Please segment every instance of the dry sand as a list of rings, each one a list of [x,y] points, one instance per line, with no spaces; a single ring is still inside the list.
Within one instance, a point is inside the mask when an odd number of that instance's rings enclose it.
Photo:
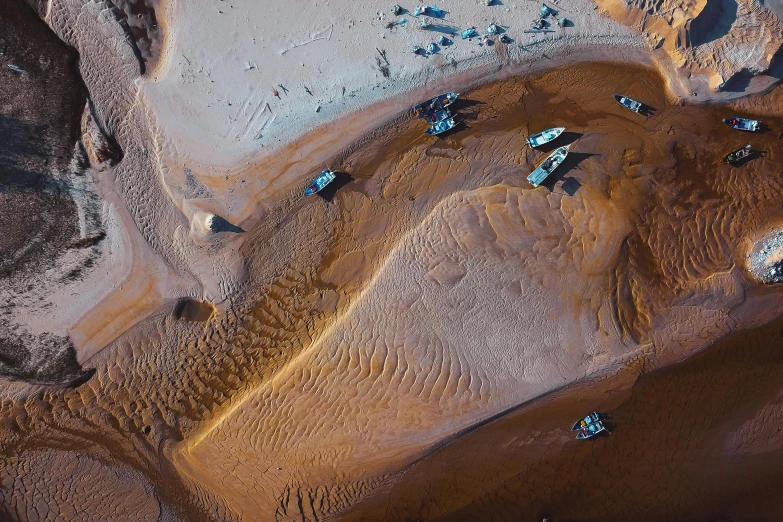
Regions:
[[[407,51],[423,33],[414,27],[385,30],[388,5],[374,4],[249,7],[240,3],[166,4],[134,25],[104,2],[49,2],[38,10],[59,37],[79,51],[81,75],[90,98],[81,118],[75,205],[98,201],[102,210],[93,230],[103,233],[92,266],[69,291],[51,291],[51,317],[20,313],[14,320],[65,336],[76,362],[96,368],[90,379],[67,387],[3,386],[0,407],[0,508],[8,519],[318,520],[346,515],[375,520],[389,498],[388,518],[506,517],[481,505],[480,495],[494,495],[523,514],[558,505],[557,516],[577,516],[585,494],[519,505],[498,492],[512,469],[483,486],[481,466],[458,503],[439,491],[428,506],[407,490],[402,472],[424,457],[462,464],[437,448],[472,431],[480,440],[484,423],[528,403],[543,427],[525,417],[508,463],[528,466],[544,445],[570,459],[566,441],[560,426],[603,402],[587,400],[604,390],[620,390],[602,407],[616,412],[619,427],[635,424],[621,407],[636,376],[688,357],[734,332],[762,325],[779,315],[781,289],[755,284],[744,269],[754,241],[780,224],[779,114],[764,118],[771,130],[752,139],[764,153],[735,168],[719,161],[747,139],[719,122],[731,112],[750,117],[778,104],[780,92],[732,106],[680,106],[657,73],[634,63],[653,64],[666,56],[646,53],[637,34],[597,14],[590,3],[562,0],[559,10],[576,24],[556,40],[533,44],[512,31],[526,26],[539,4],[495,5],[449,0],[447,23],[482,26],[492,21],[507,26],[515,45],[483,47],[459,40],[439,57],[415,57]],[[774,455],[775,404],[769,387],[748,377],[748,421],[732,428],[723,445],[675,454],[685,465],[699,466],[719,450],[731,455]],[[462,92],[460,129],[442,138],[422,137],[422,124],[403,111],[412,101],[448,87]],[[524,136],[552,125],[566,125],[573,152],[544,187],[532,189],[523,178],[546,154],[523,147]],[[632,515],[649,483],[629,481],[608,508],[597,508],[589,517]],[[327,163],[342,173],[340,182],[321,197],[303,198],[302,182]],[[621,109],[609,95],[619,90],[657,109],[648,119]],[[370,38],[383,41],[392,73],[388,80],[376,69]],[[164,41],[136,44],[155,19],[163,26]],[[544,490],[556,492],[573,485],[555,474],[542,479]],[[684,504],[672,512],[711,516],[704,504]],[[583,382],[585,402],[573,404],[568,389]],[[761,488],[776,480],[767,467],[759,467]],[[318,74],[312,95],[295,89]],[[561,392],[565,406],[535,399]],[[684,386],[679,380],[662,378],[675,396]],[[778,508],[770,502],[758,515],[772,517]],[[750,504],[747,490],[726,492]],[[430,475],[410,481],[442,480],[436,467]],[[668,471],[654,453],[644,461]],[[206,223],[225,217],[219,232]],[[525,490],[509,481],[511,497]]]

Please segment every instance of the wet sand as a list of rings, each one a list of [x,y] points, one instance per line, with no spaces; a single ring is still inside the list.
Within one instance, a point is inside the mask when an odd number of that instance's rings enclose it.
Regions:
[[[639,368],[628,368],[602,381],[572,387],[470,432],[399,473],[385,491],[340,519],[348,521],[392,520],[493,521],[541,520],[545,515],[556,522],[586,520],[771,521],[783,518],[783,501],[778,493],[783,473],[783,440],[779,437],[783,422],[783,319],[765,327],[733,335],[682,363],[643,375],[634,384]],[[573,440],[574,433],[568,430],[574,421],[593,409],[608,415],[611,434],[584,441]]]
[[[655,476],[674,481],[671,462],[654,456],[675,447],[691,477],[711,459],[724,424],[683,416],[678,437],[647,422],[648,403],[630,406],[645,380],[683,370],[689,362],[644,377],[628,392],[636,375],[706,348],[703,358],[721,349],[707,346],[728,332],[776,317],[782,290],[752,284],[742,266],[749,236],[783,216],[780,155],[776,150],[783,119],[764,119],[772,130],[752,137],[754,147],[767,152],[736,168],[719,161],[749,138],[720,123],[732,111],[723,107],[681,107],[667,103],[661,78],[650,69],[587,62],[484,86],[466,94],[458,106],[463,126],[441,138],[422,137],[423,122],[403,118],[350,147],[331,164],[348,178],[330,197],[304,199],[298,188],[280,196],[247,232],[232,252],[249,274],[231,309],[211,312],[194,301],[191,309],[161,310],[92,358],[97,376],[78,388],[46,393],[25,403],[2,403],[3,446],[15,459],[8,483],[36,483],[53,469],[71,469],[73,460],[96,463],[99,488],[106,499],[133,483],[135,503],[151,511],[170,509],[204,519],[307,519],[335,517],[357,505],[356,519],[466,519],[535,517],[548,510],[558,518],[625,517],[643,500],[659,505],[684,493],[646,482],[647,470],[633,470],[637,460],[648,459]],[[665,380],[672,399],[665,418],[674,420],[694,406],[685,399],[717,395],[724,403],[731,388],[748,385],[735,409],[752,414],[772,392],[759,372],[715,392],[712,381],[698,371]],[[547,153],[523,148],[523,136],[556,125],[566,125],[573,153],[545,186],[532,189],[524,178]],[[570,443],[572,421],[595,407],[610,412],[618,429],[611,437],[584,444]],[[603,379],[541,402],[503,420],[466,434],[462,430],[586,375]],[[604,491],[579,487],[593,473],[619,481],[631,477],[610,501],[586,515],[583,501]],[[0,493],[12,519],[45,501],[17,490]],[[522,291],[543,288],[552,300],[540,324],[528,324],[533,308]],[[726,451],[738,455],[772,443],[739,429]],[[648,119],[621,108],[610,96],[621,91],[657,109]],[[647,429],[668,443],[649,455],[624,441],[644,439]],[[742,370],[745,358],[723,356],[719,377]],[[531,342],[492,340],[494,330],[537,336]],[[614,469],[599,458],[598,447],[619,445]],[[487,329],[459,329],[479,312],[490,314]],[[687,489],[707,502],[723,487],[703,480],[705,489]],[[392,322],[429,298],[409,323]],[[388,353],[398,357],[397,365],[379,363]],[[445,476],[466,482],[452,489]]]

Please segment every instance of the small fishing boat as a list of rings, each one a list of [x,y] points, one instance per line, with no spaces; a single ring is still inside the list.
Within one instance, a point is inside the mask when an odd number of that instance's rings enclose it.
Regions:
[[[463,39],[467,39],[472,38],[478,36],[478,32],[475,27],[472,27],[463,31],[462,30],[461,36]]]
[[[457,122],[452,118],[448,118],[432,125],[425,130],[425,133],[429,135],[435,135],[440,134],[449,130],[455,127]]]
[[[448,108],[446,108],[435,112],[430,113],[426,116],[425,120],[428,124],[432,124],[440,122],[444,120],[452,117],[452,115]]]
[[[601,420],[597,420],[590,424],[589,424],[582,428],[577,432],[576,439],[588,439],[594,436],[603,431],[607,431]]]
[[[567,156],[570,145],[565,145],[554,150],[551,155],[538,166],[527,178],[528,181],[535,187],[536,187],[554,171],[563,161]]]
[[[545,130],[539,133],[529,136],[526,141],[532,147],[537,147],[543,145],[552,141],[558,137],[566,129],[562,127],[558,127]]]
[[[726,118],[722,121],[732,128],[740,130],[755,132],[759,130],[759,121],[738,117],[734,117]]]
[[[434,112],[444,109],[453,103],[458,97],[460,93],[448,92],[414,106],[414,110],[417,114],[419,118],[423,118]]]
[[[335,172],[330,169],[324,169],[317,177],[312,180],[305,190],[304,194],[307,196],[315,194],[321,190],[336,178]]]
[[[613,98],[621,105],[626,108],[634,112],[639,113],[641,112],[642,105],[641,102],[636,101],[623,95],[613,94]]]
[[[582,419],[578,420],[572,427],[572,431],[577,431],[582,429],[589,425],[594,423],[600,420],[599,414],[595,412],[592,412]]]
[[[736,162],[744,158],[749,156],[752,152],[750,143],[744,147],[735,151],[730,153],[723,158],[723,163],[729,163]]]

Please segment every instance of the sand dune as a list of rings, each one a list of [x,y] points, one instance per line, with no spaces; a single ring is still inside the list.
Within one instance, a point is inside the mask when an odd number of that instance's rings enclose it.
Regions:
[[[77,101],[49,120],[45,110],[20,113],[22,122],[47,122],[70,135],[43,134],[46,151],[28,156],[34,171],[62,182],[62,193],[29,192],[30,206],[42,206],[42,198],[62,198],[62,222],[45,213],[31,213],[39,224],[0,243],[9,253],[37,244],[45,246],[35,288],[2,288],[21,304],[3,334],[8,354],[40,342],[21,366],[4,353],[1,364],[27,370],[0,388],[1,512],[10,520],[168,520],[479,519],[503,520],[539,516],[544,509],[572,519],[586,501],[595,507],[586,518],[629,519],[644,506],[650,518],[692,513],[706,518],[722,492],[748,506],[763,494],[721,485],[736,455],[762,493],[777,481],[777,471],[752,459],[777,454],[778,396],[773,326],[747,334],[756,357],[743,367],[741,332],[776,319],[783,295],[777,286],[759,284],[748,270],[780,228],[779,91],[731,105],[684,105],[682,96],[719,73],[726,82],[746,67],[771,68],[777,24],[770,11],[744,2],[736,8],[750,10],[719,39],[698,20],[724,16],[712,0],[685,7],[656,30],[667,38],[683,28],[694,42],[646,52],[637,32],[601,16],[587,0],[564,0],[557,8],[576,24],[548,36],[523,33],[539,6],[454,2],[443,22],[462,27],[505,22],[514,45],[459,41],[435,57],[414,56],[408,48],[425,35],[410,15],[408,25],[390,30],[387,4],[255,6],[244,3],[146,4],[55,1],[36,6],[53,33],[78,52],[81,78],[66,76],[69,48],[60,46],[59,73]],[[423,123],[406,112],[412,102],[446,88],[460,90],[460,128],[440,138],[424,137]],[[533,189],[524,178],[552,149],[525,148],[524,136],[558,124],[568,128],[560,141],[572,144],[568,159],[543,186]],[[598,406],[614,414],[620,433],[591,445],[566,446],[572,419]],[[758,154],[736,167],[720,159],[749,139],[720,122],[732,113],[762,117],[771,131],[751,137]],[[327,165],[341,173],[341,180],[319,198],[301,195],[306,180]],[[618,465],[587,490],[577,486],[596,472],[594,449],[606,448]],[[51,97],[50,78],[30,60],[28,76],[12,77]],[[610,96],[616,91],[641,100],[653,110],[647,117],[624,110]],[[698,91],[698,100],[717,100],[768,88],[764,78],[735,93]],[[742,392],[735,401],[727,387],[702,411],[712,385],[722,378]],[[639,6],[628,12],[610,7],[608,14],[639,30]],[[389,79],[372,67],[381,48],[391,60]],[[686,477],[704,481],[690,490],[675,480],[674,458]],[[634,474],[637,462],[642,462],[665,488]],[[780,513],[775,502],[755,505],[760,518]],[[68,245],[29,239],[39,228]],[[719,458],[715,477],[692,472]],[[730,53],[756,38],[753,56]],[[723,404],[730,406],[732,422],[716,422]],[[664,441],[654,446],[635,442],[654,435]],[[594,500],[603,491],[614,492],[604,505]],[[671,498],[669,511],[652,509]],[[1,203],[20,203],[4,193]]]

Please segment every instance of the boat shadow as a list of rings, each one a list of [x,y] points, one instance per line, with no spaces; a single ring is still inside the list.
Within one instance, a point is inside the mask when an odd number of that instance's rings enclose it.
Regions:
[[[569,172],[577,168],[584,160],[597,155],[592,153],[569,152],[562,164],[556,169],[554,173],[547,178],[541,185],[553,192],[557,183],[562,181],[561,188],[570,196],[574,196],[583,185],[575,178],[570,176],[566,176]]]
[[[483,105],[486,103],[477,100],[473,100],[464,98],[457,98],[448,108],[454,112],[471,108],[479,105]]]
[[[431,24],[421,30],[435,32],[449,35],[452,37],[456,37],[458,34],[458,27],[444,24]]]
[[[348,174],[343,172],[334,172],[335,176],[335,179],[325,187],[318,192],[316,194],[329,203],[332,201],[338,190],[354,180],[354,178]]]
[[[583,134],[578,132],[565,131],[554,140],[535,148],[535,150],[546,153],[549,153],[562,146],[571,144],[583,136]],[[567,156],[566,160],[568,160]]]
[[[756,132],[760,134],[764,134],[770,131],[772,129],[767,124],[760,122],[759,121],[758,129]]]
[[[653,107],[643,103],[641,103],[641,106],[639,110],[639,114],[644,115],[642,116],[649,117],[654,116],[657,111],[657,109]]]

